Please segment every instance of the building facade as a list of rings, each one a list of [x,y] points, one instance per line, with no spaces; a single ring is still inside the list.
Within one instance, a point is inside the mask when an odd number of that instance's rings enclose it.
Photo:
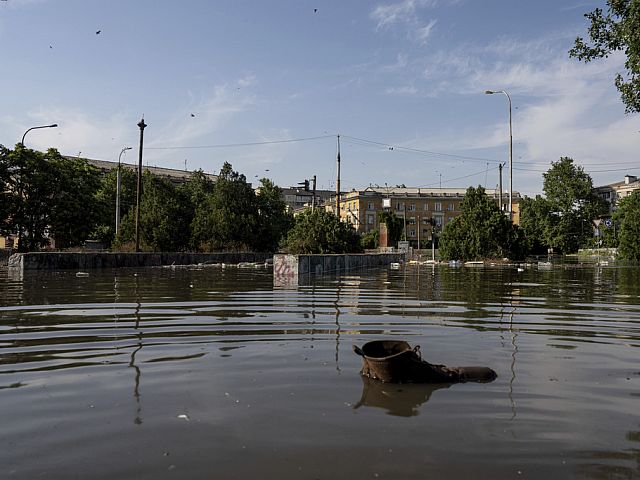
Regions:
[[[640,189],[640,182],[636,176],[626,175],[625,176],[623,181],[597,187],[595,187],[595,193],[607,203],[609,207],[609,216],[614,212],[617,206],[622,199],[629,195],[634,191]]]
[[[391,211],[404,221],[404,237],[415,247],[422,247],[431,241],[432,229],[439,233],[450,222],[461,213],[460,206],[467,189],[449,189],[441,188],[433,189],[390,187],[370,187],[363,189],[341,194],[340,207],[340,220],[352,223],[358,233],[363,234],[379,230],[381,212],[386,210]],[[519,194],[513,193],[513,222],[519,224]],[[499,203],[499,191],[487,189],[485,193]],[[326,206],[335,213],[335,197]],[[502,203],[508,202],[507,194],[503,194]]]

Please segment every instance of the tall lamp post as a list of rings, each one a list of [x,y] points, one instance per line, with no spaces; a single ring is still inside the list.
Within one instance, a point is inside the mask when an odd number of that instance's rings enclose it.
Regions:
[[[508,98],[509,108],[509,217],[512,222],[513,220],[513,207],[512,198],[513,190],[512,186],[513,180],[512,153],[512,108],[511,99],[509,95],[506,91],[502,90],[498,91],[486,90],[484,94],[504,94]]]
[[[28,132],[35,129],[50,128],[54,128],[58,127],[58,124],[51,124],[49,125],[37,126],[29,128],[30,129],[26,130],[22,137],[21,144],[23,147],[24,145],[24,140]]]
[[[144,121],[144,116],[137,125],[140,130],[139,153],[138,175],[137,180],[136,212],[135,227],[135,234],[136,252],[140,252],[140,211],[142,192],[142,167],[143,145],[143,140],[144,128],[147,126]]]
[[[121,158],[124,152],[133,148],[131,147],[124,147],[121,151],[118,158],[117,176],[116,197],[116,206],[115,227],[115,231],[116,237],[119,233],[120,217],[120,206],[121,184]]]

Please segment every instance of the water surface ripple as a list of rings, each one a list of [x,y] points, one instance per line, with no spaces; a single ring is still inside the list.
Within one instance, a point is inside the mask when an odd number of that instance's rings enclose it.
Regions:
[[[317,277],[296,287],[278,287],[270,269],[162,268],[90,272],[88,277],[69,272],[25,274],[0,269],[0,478],[267,478],[290,479],[389,478],[640,478],[640,300],[640,269],[566,265],[549,269],[406,267],[399,270],[381,269],[337,277]],[[360,358],[353,354],[351,346],[382,338],[403,339],[420,346],[425,360],[448,365],[487,365],[497,370],[498,380],[488,384],[428,385],[389,385],[359,377]]]

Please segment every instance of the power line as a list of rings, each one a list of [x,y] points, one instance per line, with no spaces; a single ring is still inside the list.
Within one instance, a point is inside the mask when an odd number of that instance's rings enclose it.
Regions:
[[[276,144],[310,141],[335,137],[332,135],[324,135],[322,136],[310,137],[293,139],[257,142],[250,142],[230,144],[201,145],[199,146],[176,146],[154,147],[144,147],[148,150],[167,150],[190,149],[199,149],[222,148],[243,147]]]
[[[449,158],[453,158],[466,160],[488,162],[486,161],[499,163],[497,160],[480,157],[476,157],[452,154],[427,150],[408,147],[398,146],[393,144],[364,139],[341,134],[342,137],[372,145],[382,146],[393,151],[398,150],[402,150],[414,153],[431,156],[437,156]]]
[[[497,167],[495,167],[488,170],[484,169],[480,171],[460,177],[448,179],[445,179],[445,183],[448,183],[467,178],[473,177],[484,173],[488,171],[493,171],[497,169]],[[434,182],[436,183],[432,183],[419,186],[419,188],[425,187],[434,186],[439,184],[439,182]]]

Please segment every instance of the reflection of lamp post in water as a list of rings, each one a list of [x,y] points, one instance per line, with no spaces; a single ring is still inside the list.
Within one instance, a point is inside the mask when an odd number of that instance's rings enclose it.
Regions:
[[[121,184],[121,158],[124,152],[133,148],[131,147],[124,147],[121,151],[118,158],[117,176],[116,195],[116,210],[115,231],[116,237],[119,233],[120,217],[120,206]]]
[[[141,302],[140,304],[138,277],[135,277],[136,304],[134,313],[135,319],[135,330],[138,331],[138,343],[136,348],[132,351],[129,367],[134,369],[135,371],[134,397],[136,402],[136,416],[133,422],[137,425],[143,424],[140,416],[141,412],[140,393],[139,389],[140,385],[141,370],[135,363],[135,357],[138,351],[142,350],[142,332],[140,329],[140,316]]]

